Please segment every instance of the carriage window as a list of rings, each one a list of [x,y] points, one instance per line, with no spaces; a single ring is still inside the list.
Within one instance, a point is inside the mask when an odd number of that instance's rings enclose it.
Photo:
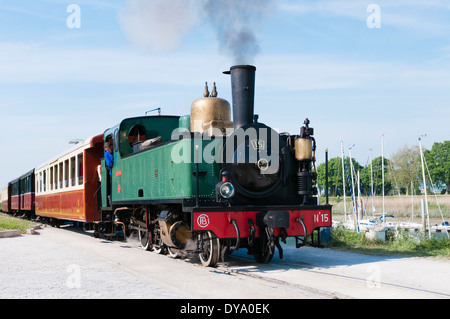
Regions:
[[[69,185],[69,160],[65,160],[64,165],[64,183],[65,187],[68,187]]]
[[[24,178],[23,193],[29,193],[28,188],[29,178],[28,176]]]
[[[46,178],[47,174],[46,175],[46,170],[44,170],[43,175],[43,191],[46,192],[46,182],[47,182]]]
[[[76,165],[75,161],[75,157],[72,157],[70,160],[70,170],[71,186],[75,186],[76,184],[76,173],[75,175],[76,168],[75,170]]]
[[[59,188],[63,188],[63,163],[59,163],[59,174],[58,172],[59,180]]]
[[[54,171],[52,166],[50,169],[50,190],[53,190],[54,176]]]
[[[57,170],[58,166],[56,164],[53,168],[54,174],[54,185],[55,189],[58,189],[58,168]]]
[[[78,184],[81,185],[82,185],[84,181],[83,176],[83,153],[79,153],[77,157],[78,161],[78,177],[79,175]]]

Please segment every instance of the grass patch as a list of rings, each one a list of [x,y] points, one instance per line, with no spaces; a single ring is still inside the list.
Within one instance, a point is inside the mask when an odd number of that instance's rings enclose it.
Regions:
[[[434,238],[420,240],[410,236],[406,233],[396,233],[388,231],[386,234],[386,241],[374,240],[367,239],[364,232],[357,233],[342,227],[332,229],[332,239],[329,246],[330,248],[345,251],[374,255],[391,256],[401,255],[422,257],[431,256],[450,257],[450,239],[445,239],[437,240]]]
[[[20,230],[22,234],[26,233],[26,230],[36,225],[36,223],[30,221],[12,217],[2,213],[0,213],[0,231],[18,229]]]

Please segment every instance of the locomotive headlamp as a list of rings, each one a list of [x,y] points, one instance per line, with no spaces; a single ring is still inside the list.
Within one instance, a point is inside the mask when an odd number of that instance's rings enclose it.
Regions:
[[[227,182],[222,182],[219,188],[219,192],[222,197],[227,199],[232,197],[235,195],[235,191],[234,187],[231,182],[225,181]]]

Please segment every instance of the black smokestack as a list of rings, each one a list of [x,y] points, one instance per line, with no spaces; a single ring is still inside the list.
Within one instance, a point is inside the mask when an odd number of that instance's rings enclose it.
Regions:
[[[255,78],[256,67],[249,65],[238,65],[230,67],[230,71],[223,72],[226,74],[231,74],[232,95],[233,115],[234,130],[244,126],[253,122],[254,108]]]

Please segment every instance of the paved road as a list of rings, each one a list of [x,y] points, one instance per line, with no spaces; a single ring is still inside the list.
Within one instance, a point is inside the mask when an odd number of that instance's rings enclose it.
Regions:
[[[214,298],[223,299],[250,298],[255,299],[360,298],[450,298],[450,286],[449,261],[429,258],[392,258],[368,256],[307,247],[298,250],[293,247],[285,246],[285,258],[280,261],[276,255],[271,263],[266,265],[257,264],[247,256],[244,249],[234,253],[230,259],[216,268],[205,268],[199,265],[198,260],[176,260],[139,249],[137,241],[131,240],[125,242],[100,240],[73,228],[61,229],[46,227],[39,234],[0,239],[0,298],[46,298],[109,299],[114,298],[201,299]]]
[[[86,299],[137,298],[182,299],[227,298],[293,298],[292,287],[283,287],[277,290],[277,295],[269,294],[275,284],[255,278],[234,275],[214,268],[206,268],[199,265],[199,260],[181,260],[141,250],[134,239],[126,242],[101,240],[72,227],[59,229],[47,227],[38,231],[39,235],[29,235],[0,239],[0,252],[2,261],[0,265],[0,298],[71,298]],[[301,298],[316,298],[316,293],[299,291],[295,296]]]
[[[99,256],[95,257],[95,250],[80,249],[67,243],[70,239],[79,241],[79,244],[93,238],[58,229],[47,228],[39,231],[40,235],[24,235],[19,237],[5,238],[0,239],[0,254],[1,258],[0,269],[0,298],[27,299],[83,298],[87,299],[102,298],[140,298],[144,296],[148,298],[180,298],[181,296],[161,288],[127,272]],[[91,241],[92,247],[98,246],[101,242]],[[61,235],[68,235],[67,239]],[[118,264],[120,258],[116,258]]]

